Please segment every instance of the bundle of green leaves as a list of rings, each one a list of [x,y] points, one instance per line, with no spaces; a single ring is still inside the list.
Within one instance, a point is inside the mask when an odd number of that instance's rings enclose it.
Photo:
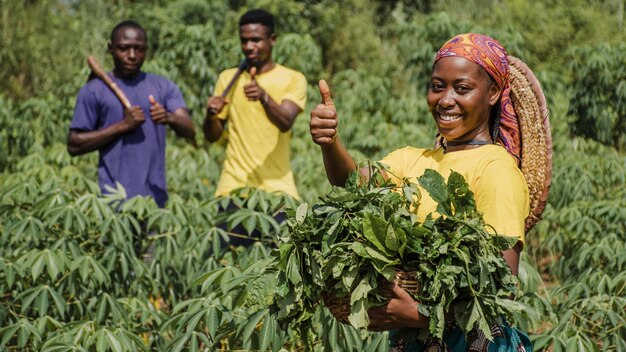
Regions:
[[[398,270],[415,273],[419,284],[419,292],[411,295],[418,301],[420,314],[430,317],[429,329],[422,329],[423,337],[442,338],[447,319],[452,318],[466,333],[478,328],[490,339],[490,326],[508,318],[519,306],[508,297],[514,296],[517,286],[517,280],[501,255],[501,251],[510,248],[517,240],[488,233],[481,214],[477,211],[473,195],[462,175],[452,172],[447,181],[435,171],[429,169],[418,180],[419,186],[406,180],[399,186],[382,179],[379,164],[370,168],[375,171],[366,182],[357,172],[351,175],[345,187],[336,187],[312,206],[304,203],[290,213],[288,219],[289,235],[274,253],[277,258],[277,295],[274,305],[279,321],[299,331],[302,338],[311,332],[311,318],[325,295],[349,298],[350,306],[349,323],[355,327],[365,329],[369,325],[368,310],[386,303],[385,295]],[[414,211],[421,199],[420,186],[439,204],[435,213],[420,221]]]

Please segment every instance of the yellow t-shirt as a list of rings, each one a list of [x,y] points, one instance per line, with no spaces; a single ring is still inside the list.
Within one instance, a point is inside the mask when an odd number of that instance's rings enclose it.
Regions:
[[[408,147],[396,150],[385,157],[381,162],[390,167],[391,179],[399,185],[402,178],[406,177],[417,183],[417,177],[421,176],[426,169],[432,169],[439,172],[446,180],[453,170],[463,175],[475,197],[477,208],[483,215],[485,222],[494,227],[497,233],[508,236],[518,237],[520,241],[524,242],[524,222],[529,212],[529,194],[526,182],[521,172],[513,159],[504,148],[498,145],[487,145],[474,149],[444,153],[442,148],[433,150]],[[437,203],[424,191],[422,196],[420,205],[417,210],[417,214],[421,220],[436,210]]]
[[[217,197],[226,195],[234,189],[246,186],[258,188],[270,192],[281,192],[299,199],[290,163],[290,151],[291,131],[281,132],[275,125],[271,123],[259,101],[248,101],[244,93],[244,86],[250,82],[250,75],[245,70],[230,91],[227,97],[230,101],[218,115],[220,119],[227,120],[228,136],[228,144],[226,150],[226,158],[216,192]],[[306,103],[306,80],[303,74],[277,64],[269,71],[256,75],[256,81],[274,101],[280,104],[285,99],[290,100],[303,110]],[[235,73],[236,67],[222,72],[217,80],[214,95],[221,95]]]

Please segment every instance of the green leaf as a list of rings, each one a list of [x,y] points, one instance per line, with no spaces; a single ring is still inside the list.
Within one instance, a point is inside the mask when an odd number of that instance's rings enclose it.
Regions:
[[[207,308],[205,315],[206,317],[206,327],[208,331],[209,336],[214,339],[220,325],[221,320],[220,315],[221,317],[221,312],[215,306],[211,306]],[[214,342],[216,341],[211,340]]]
[[[391,225],[387,226],[387,231],[385,239],[385,247],[389,249],[390,251],[397,252],[400,248],[400,243],[393,226],[390,224]]]
[[[469,186],[462,175],[453,170],[448,178],[448,193],[451,198],[454,210],[457,215],[462,214],[473,214],[476,210],[476,206],[473,192],[469,188]]]
[[[49,301],[48,292],[49,288],[46,286],[44,286],[41,292],[38,296],[35,301],[35,307],[39,312],[39,316],[42,317],[49,313],[48,311]]]
[[[389,257],[375,250],[374,248],[365,246],[365,249],[370,258],[381,261],[385,263],[389,263],[394,262]]]
[[[341,281],[346,289],[346,292],[349,292],[354,282],[357,278],[358,274],[358,268],[354,267],[349,267],[351,268],[344,269],[344,270],[341,277]]]
[[[299,257],[296,253],[292,252],[287,263],[286,273],[289,280],[293,285],[299,285],[302,281],[302,277],[300,273],[300,262]]]
[[[206,311],[200,310],[190,314],[188,319],[186,323],[186,334],[190,335],[193,331],[197,329],[198,325],[198,324],[205,314],[205,312]]]
[[[369,307],[368,300],[365,298],[363,298],[358,300],[351,304],[350,311],[348,318],[350,324],[356,328],[366,328],[369,324],[369,318],[367,314],[367,311]]]
[[[377,217],[370,213],[366,213],[363,219],[363,233],[370,243],[372,243],[376,248],[384,253],[387,253],[387,250],[384,245],[387,223],[386,225],[385,221]]]
[[[2,339],[0,343],[0,346],[5,346],[9,340],[10,340],[14,337],[16,332],[20,327],[19,323],[14,324],[6,326],[2,328],[0,328],[0,334],[2,335]]]
[[[108,331],[105,331],[105,333],[109,342],[109,346],[108,346],[112,351],[119,352],[123,352],[124,350],[120,342],[115,335]]]
[[[256,312],[249,317],[245,323],[246,324],[239,326],[242,327],[243,325],[243,331],[241,334],[242,341],[247,342],[245,341],[250,341],[252,334],[256,329],[262,319],[268,315],[269,311],[268,309],[263,309]]]
[[[301,203],[298,207],[296,211],[296,220],[298,224],[303,224],[305,219],[307,215],[308,209],[308,204],[306,203]]]
[[[42,272],[44,268],[46,259],[44,255],[44,252],[38,252],[34,257],[31,268],[31,273],[33,280],[36,280]]]
[[[61,271],[64,270],[64,264],[62,260],[55,253],[51,251],[45,250],[44,253],[47,263],[47,271],[50,279],[55,280]]]
[[[372,290],[373,289],[369,282],[369,281],[366,276],[357,285],[352,292],[350,298],[350,304],[352,305],[358,300],[362,299],[366,299],[368,295]]]
[[[426,190],[433,200],[438,204],[437,211],[441,214],[447,216],[452,216],[452,211],[446,185],[443,176],[431,169],[427,169],[422,176],[418,177],[418,182],[423,189]]]
[[[276,328],[277,328],[276,323],[272,316],[267,315],[264,320],[258,336],[259,340],[259,347],[260,351],[265,351],[270,346],[273,336],[277,333]]]

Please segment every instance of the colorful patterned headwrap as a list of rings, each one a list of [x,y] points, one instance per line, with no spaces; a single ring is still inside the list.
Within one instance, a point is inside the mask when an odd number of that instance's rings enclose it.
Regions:
[[[444,44],[437,54],[435,63],[440,59],[446,57],[462,57],[481,66],[493,79],[502,91],[500,101],[500,114],[499,121],[496,121],[495,126],[498,132],[497,137],[497,142],[501,144],[506,148],[508,152],[516,158],[519,166],[521,159],[521,138],[519,128],[518,120],[514,110],[510,96],[511,90],[509,80],[509,64],[508,55],[505,49],[499,42],[494,39],[484,35],[471,33],[456,36]]]

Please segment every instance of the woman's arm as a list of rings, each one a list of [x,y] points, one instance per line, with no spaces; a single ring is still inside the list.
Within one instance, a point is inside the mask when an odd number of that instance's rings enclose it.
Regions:
[[[521,241],[518,241],[516,245],[512,248],[508,250],[502,252],[503,257],[509,266],[513,275],[518,276],[519,266],[519,259],[523,246]]]
[[[319,83],[320,93],[322,97],[322,104],[317,105],[315,109],[311,112],[310,131],[313,141],[321,147],[327,178],[332,185],[340,186],[344,185],[350,173],[357,168],[356,164],[344,146],[339,140],[337,130],[338,122],[336,109],[327,84],[323,79]]]

